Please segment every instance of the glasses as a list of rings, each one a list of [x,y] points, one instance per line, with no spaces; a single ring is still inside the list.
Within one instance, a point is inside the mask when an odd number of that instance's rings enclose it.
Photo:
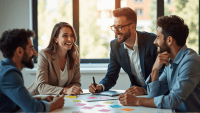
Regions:
[[[129,25],[133,24],[134,23],[129,23],[129,24],[121,26],[119,26],[115,27],[114,25],[110,26],[111,30],[114,31],[116,30],[114,29],[118,29],[118,31],[122,31],[122,28]]]

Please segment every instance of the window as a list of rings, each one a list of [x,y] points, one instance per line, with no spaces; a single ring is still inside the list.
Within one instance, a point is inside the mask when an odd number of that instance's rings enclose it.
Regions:
[[[164,2],[165,3],[164,7],[165,9],[164,15],[168,16],[171,15],[177,15],[184,19],[184,22],[188,25],[189,29],[189,35],[186,42],[187,47],[194,49],[198,54],[199,50],[199,18],[199,0],[196,1],[196,2],[189,0],[170,0],[171,2],[171,4],[169,4],[169,0]],[[191,7],[192,5],[192,9]],[[191,17],[193,18],[190,18]]]
[[[79,36],[79,40],[80,40],[79,44],[80,51],[79,51],[81,60],[82,59],[109,59],[110,51],[110,41],[114,39],[115,37],[114,32],[111,31],[110,26],[114,24],[114,19],[111,14],[111,13],[115,8],[115,0],[79,0],[80,4],[79,6],[80,10],[79,16],[80,15],[79,23],[80,21],[79,30],[80,28]],[[97,12],[101,12],[100,15],[99,17],[98,15],[99,13]]]
[[[73,26],[72,17],[72,1],[74,0],[38,0],[38,51],[47,47],[48,46],[51,35],[51,33],[55,24],[63,21],[68,23]]]
[[[192,23],[189,23],[191,31],[190,32],[189,40],[187,44],[198,52],[199,48],[198,38],[199,24],[198,15],[199,7],[191,9],[187,8],[192,2],[188,0],[183,0],[186,2],[179,2],[182,0],[138,0],[134,0],[134,2],[141,2],[141,4],[136,4],[131,1],[133,0],[32,0],[33,4],[33,29],[36,33],[36,37],[34,41],[34,47],[37,51],[46,47],[49,41],[49,40],[54,24],[61,21],[66,21],[72,25],[75,29],[77,33],[80,57],[82,63],[109,63],[110,41],[115,38],[114,34],[109,28],[109,26],[114,24],[112,15],[112,11],[116,8],[123,7],[131,7],[132,9],[136,9],[137,13],[138,13],[137,30],[144,30],[144,31],[156,33],[156,19],[160,16],[172,14],[177,14],[183,17],[183,15],[186,22],[189,19],[193,19]],[[187,9],[178,9],[175,7],[177,3],[182,4]],[[192,6],[199,6],[199,3],[193,2]],[[187,19],[188,15],[195,16],[195,18],[188,18]],[[191,13],[182,14],[186,12],[193,12]],[[142,14],[144,16],[138,16]],[[34,62],[37,62],[36,58]],[[163,11],[165,7],[165,12]],[[177,9],[174,13],[173,11]],[[171,4],[168,4],[170,1]],[[192,10],[195,9],[195,11]]]
[[[137,11],[137,16],[143,16],[143,10],[141,9],[135,9],[136,13]]]
[[[121,1],[121,7],[130,7],[136,11],[138,15],[137,18],[137,23],[136,30],[140,31],[144,31],[156,33],[156,26],[154,26],[152,25],[157,23],[155,23],[156,21],[156,0],[148,0],[144,3],[138,4],[135,3],[130,1],[131,0],[126,0],[128,1]]]
[[[139,3],[143,2],[143,0],[134,0],[134,2]]]
[[[167,0],[167,3],[170,4],[171,4],[171,0]]]

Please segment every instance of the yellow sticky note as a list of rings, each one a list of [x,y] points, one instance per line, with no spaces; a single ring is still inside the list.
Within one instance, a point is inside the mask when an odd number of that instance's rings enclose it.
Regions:
[[[75,96],[66,96],[66,98],[78,98]]]
[[[103,103],[110,104],[115,103],[113,102],[107,101]]]
[[[128,111],[134,110],[135,109],[126,108],[121,110]]]
[[[72,102],[81,102],[81,100],[72,100]]]

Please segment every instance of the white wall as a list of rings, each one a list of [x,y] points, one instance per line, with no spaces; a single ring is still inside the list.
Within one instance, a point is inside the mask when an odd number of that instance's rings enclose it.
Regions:
[[[28,29],[28,28],[32,30],[32,13],[31,0],[0,0],[0,34],[1,34],[6,30],[16,28],[23,28]],[[105,76],[106,72],[105,70],[104,72],[100,73],[81,73],[82,77],[81,78],[82,88],[85,89],[90,85],[92,81],[92,78],[94,75],[97,83]],[[130,83],[130,81],[128,77],[125,73],[121,74],[120,75],[120,76],[114,89],[126,89],[129,87]],[[35,72],[33,73],[28,73],[25,68],[22,71],[25,83],[25,86],[28,87],[34,82],[36,78],[35,76]],[[0,60],[4,59],[3,58],[2,54],[0,52]]]
[[[0,0],[0,34],[1,34],[5,31],[9,29],[18,28],[23,28],[28,29],[26,28],[33,29],[29,26],[31,25],[30,22],[30,8],[29,6],[31,2],[31,0]],[[0,54],[0,60],[4,59],[3,58],[1,51]]]
[[[80,69],[81,75],[81,82],[82,86],[80,87],[83,89],[88,89],[88,86],[93,82],[92,77],[96,77],[95,78],[96,83],[98,83],[105,77],[107,70],[107,66],[104,66],[109,64],[102,65],[100,64],[91,64],[94,65],[98,65],[99,68],[94,68],[94,66],[86,66],[82,64],[81,64],[80,68],[82,69]],[[118,89],[125,90],[129,88],[130,86],[130,81],[128,76],[122,69],[119,75],[119,77],[116,84],[113,88],[114,89]],[[24,68],[22,71],[24,78],[25,82],[25,86],[28,87],[36,80],[36,70],[37,70],[36,68],[32,69],[30,69]],[[97,71],[100,69],[101,69],[101,71]],[[87,69],[87,73],[86,71]]]

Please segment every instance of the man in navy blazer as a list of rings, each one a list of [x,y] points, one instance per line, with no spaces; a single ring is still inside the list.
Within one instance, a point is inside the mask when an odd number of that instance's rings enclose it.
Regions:
[[[131,87],[124,92],[127,93],[135,95],[142,95],[147,94],[145,81],[151,72],[152,68],[157,56],[157,49],[155,45],[153,43],[156,37],[156,35],[152,33],[142,32],[136,31],[137,17],[137,15],[135,11],[128,7],[123,7],[125,8],[120,8],[113,11],[113,14],[115,18],[114,25],[110,27],[112,28],[110,29],[114,31],[117,38],[111,41],[110,46],[111,46],[110,57],[110,61],[108,66],[108,70],[106,76],[100,81],[99,85],[97,84],[96,83],[96,88],[92,83],[89,87],[89,91],[92,93],[97,92],[106,91],[112,88],[116,83],[119,76],[119,74],[121,67],[122,67],[124,71],[128,74],[131,83]],[[160,70],[160,74],[161,74],[163,70]]]
[[[63,107],[64,103],[64,95],[60,97],[58,95],[55,97],[51,96],[43,97],[32,97],[32,96],[25,87],[23,77],[21,71],[24,67],[33,68],[34,66],[32,59],[37,55],[37,53],[33,47],[32,42],[30,38],[31,37],[35,35],[33,31],[22,29],[12,29],[14,30],[9,30],[4,32],[1,36],[0,39],[0,50],[2,51],[3,55],[5,58],[1,61],[0,62],[0,112],[14,112],[18,111],[29,112],[47,112]]]

